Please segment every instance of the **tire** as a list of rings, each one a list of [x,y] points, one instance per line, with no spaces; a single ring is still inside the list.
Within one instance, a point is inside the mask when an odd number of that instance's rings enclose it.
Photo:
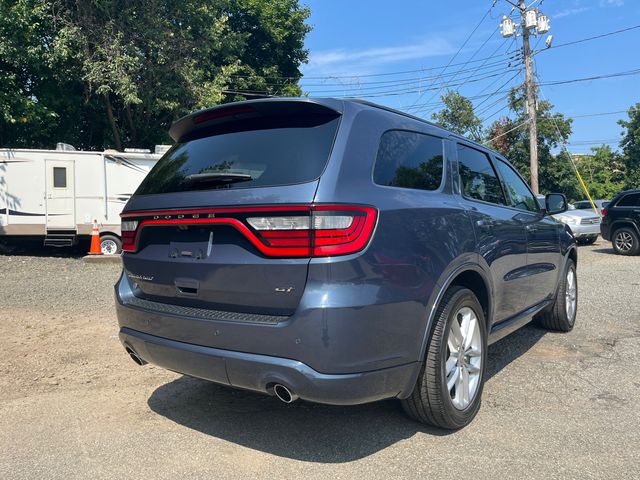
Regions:
[[[487,333],[485,319],[481,305],[471,290],[455,285],[448,290],[437,309],[431,334],[426,349],[425,360],[411,395],[406,399],[401,401],[405,412],[416,421],[445,429],[460,429],[471,422],[480,408],[487,354]],[[464,367],[456,360],[456,356],[451,354],[449,342],[451,336],[452,345],[459,343],[451,332],[453,321],[464,326],[460,329],[464,343],[465,321],[469,312],[476,316],[474,333],[469,336],[475,354],[471,355],[467,364],[465,355]],[[458,388],[458,384],[466,377],[462,372],[467,365],[468,404],[464,404],[464,387]],[[447,369],[453,386],[450,390],[447,385]],[[454,382],[453,377],[460,379]],[[452,363],[452,368],[446,364]],[[459,322],[461,316],[463,321]]]
[[[577,240],[577,243],[581,245],[591,245],[595,243],[598,237],[597,235],[593,235],[595,236],[591,236],[583,238]]]
[[[122,243],[119,237],[112,235],[100,235],[100,246],[101,250],[104,255],[119,255],[122,251]]]
[[[635,255],[640,251],[640,241],[637,234],[634,229],[627,227],[623,227],[616,230],[615,231],[612,237],[612,245],[614,250],[617,254],[630,256]]]
[[[537,320],[540,325],[546,329],[563,332],[569,332],[574,328],[577,311],[578,299],[578,286],[576,266],[572,259],[568,259],[561,279],[556,292],[554,304],[548,309],[542,312],[537,316]],[[569,302],[573,304],[573,308],[568,308]]]

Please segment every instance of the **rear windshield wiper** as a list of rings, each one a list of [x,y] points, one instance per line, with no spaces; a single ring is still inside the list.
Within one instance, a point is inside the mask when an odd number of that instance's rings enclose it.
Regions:
[[[252,176],[248,174],[216,172],[210,172],[208,173],[192,174],[185,177],[185,181],[192,183],[224,184],[228,184],[253,180]]]

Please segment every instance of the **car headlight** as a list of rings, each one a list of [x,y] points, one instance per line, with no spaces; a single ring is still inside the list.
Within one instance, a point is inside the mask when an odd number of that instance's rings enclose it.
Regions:
[[[564,223],[570,225],[576,225],[579,223],[577,218],[573,217],[561,217],[559,220]]]

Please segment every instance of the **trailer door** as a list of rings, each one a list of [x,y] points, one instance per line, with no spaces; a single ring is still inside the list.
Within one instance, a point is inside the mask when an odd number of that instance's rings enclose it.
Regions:
[[[59,229],[76,229],[75,214],[74,160],[53,160],[47,159],[45,162],[46,193],[45,191],[46,207],[46,226],[48,230]]]

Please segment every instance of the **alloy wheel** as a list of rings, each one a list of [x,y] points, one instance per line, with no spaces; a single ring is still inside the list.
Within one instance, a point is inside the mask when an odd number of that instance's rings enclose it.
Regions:
[[[469,406],[474,399],[481,381],[482,367],[482,346],[481,331],[478,324],[479,320],[474,310],[468,307],[462,307],[456,314],[450,325],[447,342],[447,360],[445,364],[447,387],[453,406],[459,410],[463,410]]]
[[[573,268],[569,268],[566,278],[565,304],[567,319],[569,322],[573,322],[574,317],[576,312],[577,300],[577,287],[576,276],[575,272]]]
[[[633,238],[630,233],[626,232],[627,231],[623,231],[616,234],[615,243],[618,250],[625,252],[630,251],[633,246]]]

